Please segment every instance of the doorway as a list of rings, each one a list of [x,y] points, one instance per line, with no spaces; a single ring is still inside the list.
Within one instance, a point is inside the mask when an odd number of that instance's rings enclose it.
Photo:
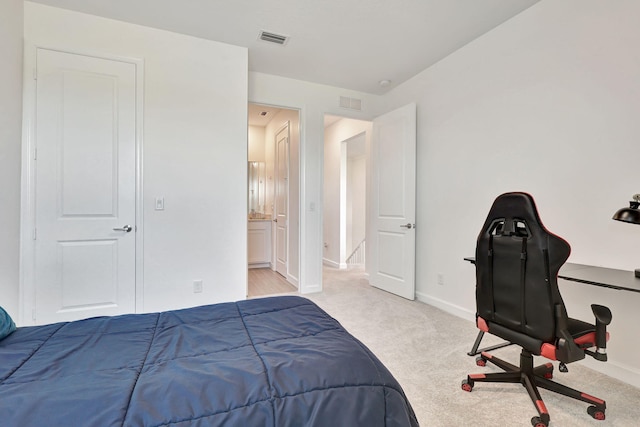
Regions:
[[[346,218],[345,212],[349,204],[344,198],[340,200],[341,176],[339,162],[344,163],[345,142],[356,140],[357,135],[364,132],[366,136],[366,206],[365,225],[366,235],[371,241],[366,248],[365,271],[371,285],[409,299],[415,298],[415,204],[416,166],[415,162],[416,144],[416,104],[409,104],[377,117],[370,122],[325,115],[324,186],[323,236],[324,240],[324,251],[323,264],[346,270],[346,244],[339,239],[347,234],[341,218]],[[365,122],[367,127],[358,130]]]
[[[372,122],[329,115],[325,115],[324,149],[323,206],[323,264],[332,268],[343,269],[357,265],[363,267],[365,263],[367,179],[367,153],[372,127]]]
[[[297,292],[299,283],[299,271],[300,161],[299,151],[300,139],[300,124],[299,111],[294,109],[250,103],[248,110],[248,153],[249,171],[254,166],[264,165],[264,175],[259,178],[255,186],[255,178],[249,177],[248,200],[248,281],[247,296],[252,297],[282,293]],[[264,197],[256,197],[261,191]]]

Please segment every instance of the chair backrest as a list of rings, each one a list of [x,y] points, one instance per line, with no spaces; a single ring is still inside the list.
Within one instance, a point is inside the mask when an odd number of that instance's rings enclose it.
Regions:
[[[526,193],[517,192],[501,194],[494,202],[478,237],[476,251],[476,270],[477,282],[476,287],[477,315],[487,321],[499,325],[517,334],[522,334],[548,343],[555,340],[557,313],[558,306],[562,317],[567,318],[566,310],[558,289],[557,280],[558,271],[570,255],[570,245],[563,239],[549,232],[541,222],[532,196]]]

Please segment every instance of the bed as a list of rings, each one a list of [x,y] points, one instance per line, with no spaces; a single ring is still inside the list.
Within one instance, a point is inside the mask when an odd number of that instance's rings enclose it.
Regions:
[[[399,384],[372,352],[311,301],[298,296],[283,296],[212,305],[159,313],[101,317],[72,322],[19,328],[0,342],[0,423],[4,426],[257,426],[261,427],[302,426],[417,426],[418,422]]]

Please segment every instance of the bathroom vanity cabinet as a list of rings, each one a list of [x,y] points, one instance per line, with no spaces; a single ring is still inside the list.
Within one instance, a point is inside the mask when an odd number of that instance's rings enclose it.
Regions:
[[[271,218],[266,218],[262,219],[248,219],[248,268],[271,267]]]

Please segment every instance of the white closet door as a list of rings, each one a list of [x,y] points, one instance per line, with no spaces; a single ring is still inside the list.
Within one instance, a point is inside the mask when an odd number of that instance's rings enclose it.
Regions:
[[[136,64],[45,49],[37,49],[37,62],[35,142],[37,153],[35,165],[35,320],[38,324],[71,320],[101,315],[112,315],[135,312],[135,248],[136,152],[135,147],[136,125]]]

